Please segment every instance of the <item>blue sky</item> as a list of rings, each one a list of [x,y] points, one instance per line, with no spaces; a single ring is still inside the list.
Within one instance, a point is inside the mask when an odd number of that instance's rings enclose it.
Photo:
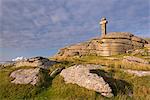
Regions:
[[[36,56],[50,56],[56,53],[58,49],[67,45],[87,40],[94,37],[100,36],[99,21],[104,15],[109,21],[107,29],[109,33],[113,31],[118,32],[122,31],[125,32],[130,32],[143,37],[150,37],[150,0],[0,0],[0,60],[9,60],[18,56],[23,56],[27,57]]]

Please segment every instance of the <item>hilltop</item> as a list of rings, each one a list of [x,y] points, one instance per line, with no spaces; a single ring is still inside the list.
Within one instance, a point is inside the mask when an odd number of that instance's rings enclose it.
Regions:
[[[67,68],[78,68],[74,66],[82,66],[86,68],[87,65],[93,69],[97,66],[98,69],[91,71],[97,75],[103,78],[105,82],[109,85],[114,96],[109,99],[114,100],[118,99],[116,100],[137,99],[135,100],[141,99],[148,100],[150,97],[150,88],[149,84],[150,80],[149,73],[150,75],[150,65],[147,63],[150,63],[150,58],[148,55],[136,54],[134,60],[129,62],[128,59],[132,59],[128,56],[134,56],[131,54],[122,54],[124,55],[119,55],[106,57],[91,55],[85,56],[79,57],[81,56],[68,57],[64,59],[58,59],[50,58],[50,63],[49,67],[43,67],[39,68],[38,66],[41,66],[40,59],[38,63],[37,64],[35,59],[33,63],[38,65],[36,66],[27,66],[19,65],[22,63],[18,63],[19,67],[9,66],[4,68],[0,70],[0,81],[1,79],[0,87],[1,91],[0,96],[1,99],[9,99],[13,100],[20,99],[29,99],[44,100],[42,99],[50,100],[48,99],[57,100],[83,99],[82,100],[88,99],[95,100],[103,99],[107,99],[109,98],[103,96],[99,93],[93,90],[85,88],[85,87],[77,85],[76,82],[74,84],[70,83],[66,83],[62,75],[59,74],[64,68],[69,71],[73,79],[72,75],[78,75],[76,70],[75,73]],[[20,83],[21,82],[25,82],[23,78],[24,78],[24,75],[27,75],[29,81],[27,82],[29,83],[17,84],[11,83],[15,77],[13,78],[9,77],[11,76],[18,71],[20,73],[24,72],[23,71],[23,70],[27,72],[26,74],[22,74],[23,75],[20,81],[19,81],[16,76],[16,80]],[[39,81],[35,80],[36,81],[30,80],[34,78],[34,74],[39,76],[34,79],[40,79]],[[69,75],[68,71],[65,78]],[[87,80],[84,78],[83,83]],[[21,64],[28,64],[25,62]],[[33,78],[30,78],[32,74]],[[32,59],[33,62],[33,57],[30,61],[30,63]],[[137,62],[137,61],[141,61],[142,62]],[[31,73],[31,72],[31,71],[35,73]],[[140,49],[143,50],[145,49]],[[80,76],[81,77],[82,73]]]
[[[62,48],[55,56],[47,58],[41,57],[35,57],[17,60],[16,61],[0,65],[0,99],[3,100],[34,99],[37,100],[129,100],[149,100],[150,96],[150,45],[149,40],[140,38],[136,36],[131,33],[125,32],[114,32],[106,33],[106,25],[107,23],[106,18],[102,18],[100,23],[102,31],[102,36],[88,41],[76,44]]]

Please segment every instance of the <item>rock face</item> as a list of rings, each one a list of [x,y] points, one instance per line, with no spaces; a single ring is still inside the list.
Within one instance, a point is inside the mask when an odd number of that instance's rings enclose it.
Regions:
[[[147,41],[143,39],[133,35],[133,34],[125,32],[112,32],[110,33],[109,33],[102,38],[98,38],[94,39],[91,40],[86,42],[73,45],[60,49],[60,50],[56,56],[54,57],[61,57],[76,56],[93,55],[104,56],[108,56],[120,54],[125,53],[129,50],[143,48],[145,44],[149,43]]]
[[[133,49],[137,49],[145,47],[144,46],[144,44],[148,43],[143,39],[133,35],[133,34],[125,32],[113,32],[111,33],[110,33],[107,35],[101,40],[102,42],[101,47],[102,45],[102,54],[100,55],[105,56],[115,55],[119,54],[126,53],[126,51]]]
[[[137,57],[129,56],[125,56],[122,62],[125,63],[132,63],[139,64],[148,65],[149,63],[149,62],[143,59]]]
[[[15,71],[10,74],[10,77],[14,78],[11,82],[11,83],[20,84],[30,84],[34,85],[37,84],[38,80],[39,81],[38,73],[39,75],[40,69],[41,68],[33,68],[29,69],[20,69]]]
[[[84,87],[88,89],[93,90],[97,92],[102,93],[100,94],[107,97],[111,97],[113,96],[112,91],[112,90],[109,86],[109,84],[104,81],[104,79],[96,74],[92,73],[90,73],[90,70],[94,69],[98,69],[101,67],[97,65],[76,65],[74,66],[73,66],[63,70],[62,71],[60,74],[63,78],[64,77],[65,82],[68,83],[76,84],[80,86]]]
[[[16,67],[27,66],[35,67],[47,69],[48,68],[53,64],[56,63],[54,61],[50,61],[49,59],[42,57],[33,57],[25,60],[17,61],[15,65]]]

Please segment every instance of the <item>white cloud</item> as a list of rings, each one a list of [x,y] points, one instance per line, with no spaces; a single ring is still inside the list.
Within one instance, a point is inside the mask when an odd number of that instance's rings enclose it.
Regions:
[[[2,8],[3,14],[0,14],[0,17],[2,21],[2,25],[1,29],[4,31],[0,33],[2,36],[1,43],[3,43],[2,47],[4,48],[8,47],[13,49],[14,48],[22,49],[35,48],[58,48],[70,43],[78,42],[84,40],[87,38],[98,36],[99,32],[99,27],[98,22],[102,16],[106,16],[109,22],[108,25],[108,31],[127,31],[139,34],[143,34],[149,36],[150,31],[149,28],[150,23],[149,19],[150,15],[149,5],[149,0],[137,0],[133,1],[129,0],[67,0],[69,1],[63,0],[33,0],[2,0],[3,10]]]

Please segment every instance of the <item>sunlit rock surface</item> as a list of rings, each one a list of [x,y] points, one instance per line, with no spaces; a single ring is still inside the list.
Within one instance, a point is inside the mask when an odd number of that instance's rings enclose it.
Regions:
[[[97,69],[101,68],[100,67],[99,65],[75,65],[73,66],[68,68],[61,71],[60,75],[63,77],[64,77],[65,82],[68,83],[76,84],[82,87],[84,87],[90,90],[93,90],[97,92],[102,93],[100,94],[107,97],[111,97],[113,96],[112,91],[112,90],[109,85],[109,84],[104,81],[103,77],[96,75],[98,74],[90,73],[90,70]]]

